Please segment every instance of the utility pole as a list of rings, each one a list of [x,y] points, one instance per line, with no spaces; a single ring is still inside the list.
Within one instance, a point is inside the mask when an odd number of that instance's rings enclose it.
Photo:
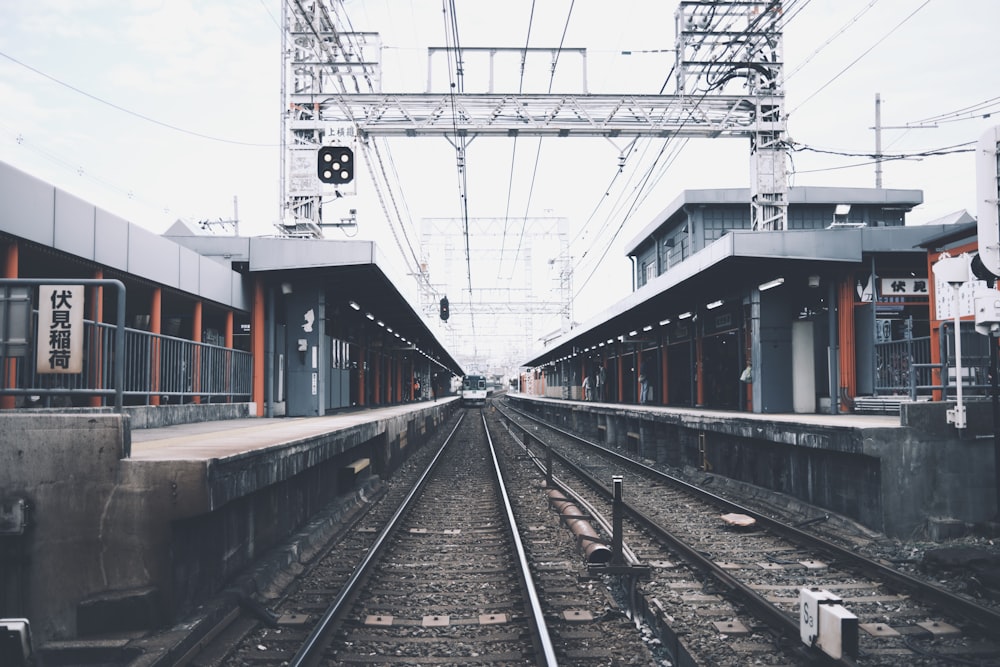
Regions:
[[[875,189],[882,189],[882,162],[881,123],[881,102],[880,93],[876,93],[875,98]]]
[[[898,129],[903,130],[937,128],[937,124],[911,124],[900,126],[883,126],[881,120],[881,100],[880,93],[875,93],[875,126],[867,128],[875,131],[875,189],[883,189],[883,174],[882,163],[884,160],[884,156],[882,152],[882,131],[886,129]]]

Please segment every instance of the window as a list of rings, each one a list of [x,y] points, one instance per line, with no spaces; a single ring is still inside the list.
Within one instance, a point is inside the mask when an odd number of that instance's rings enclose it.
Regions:
[[[645,272],[645,282],[648,283],[656,277],[656,268],[655,263],[651,262],[646,264],[644,268]]]

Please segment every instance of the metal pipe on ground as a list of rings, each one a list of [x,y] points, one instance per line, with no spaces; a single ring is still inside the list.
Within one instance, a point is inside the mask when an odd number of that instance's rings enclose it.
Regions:
[[[604,544],[598,533],[594,530],[584,514],[568,499],[558,490],[550,489],[547,493],[551,505],[558,511],[568,527],[577,537],[578,541],[582,546],[588,563],[594,564],[610,562],[612,555],[612,550]]]

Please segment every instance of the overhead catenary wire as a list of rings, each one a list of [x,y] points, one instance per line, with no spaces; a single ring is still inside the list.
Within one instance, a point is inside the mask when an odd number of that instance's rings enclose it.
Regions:
[[[525,203],[525,210],[512,269],[512,274],[516,267],[517,257],[520,255],[536,180],[540,161],[542,142],[543,138],[539,137],[538,141],[528,196]],[[558,47],[556,50],[550,73],[547,92],[551,94],[558,62],[563,49],[570,22],[572,18],[575,0],[571,0]]]
[[[787,115],[790,116],[796,111],[814,98],[821,92],[843,75],[881,44],[931,2],[931,0],[926,0],[889,30],[881,37],[827,81],[805,98],[795,107],[788,111]]]
[[[443,15],[445,26],[446,44],[454,55],[454,60],[448,59],[451,110],[458,181],[460,211],[463,229],[470,324],[472,333],[473,357],[478,360],[478,343],[476,333],[476,323],[470,250],[469,227],[467,166],[467,136],[458,132],[457,107],[457,95],[464,92],[464,69],[456,8],[454,0],[443,0]]]

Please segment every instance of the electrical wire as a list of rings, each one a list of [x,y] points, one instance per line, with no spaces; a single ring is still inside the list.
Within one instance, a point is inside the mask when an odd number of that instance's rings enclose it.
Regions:
[[[512,143],[511,160],[508,181],[508,186],[505,209],[503,232],[501,236],[501,246],[497,270],[497,278],[499,279],[502,272],[503,258],[505,252],[506,240],[512,196],[518,140],[518,136],[514,135]],[[532,0],[524,48],[521,59],[518,91],[520,95],[523,91],[527,56],[534,19],[535,5],[535,0]]]
[[[601,244],[604,249],[588,276],[575,292],[574,299],[580,295],[585,287],[596,274],[611,245],[621,232],[624,226],[638,205],[648,194],[659,180],[664,177],[668,168],[678,158],[683,147],[687,145],[687,141],[672,153],[656,178],[652,177],[653,170],[665,154],[668,145],[693,116],[708,94],[726,81],[718,81],[707,86],[695,102],[678,132],[664,140],[663,145],[652,165],[648,168],[639,185],[634,188],[634,199],[615,230],[610,240]],[[742,45],[741,38],[750,38],[751,32],[756,31],[762,21],[778,6],[778,2],[772,1],[767,8],[760,12],[741,32],[730,39],[728,46],[724,48],[707,63],[706,72],[713,64],[722,64],[723,58],[733,59],[732,45]],[[726,26],[732,27],[733,17],[730,10],[718,17],[715,13],[717,7],[709,6],[709,13],[705,25],[713,24],[718,25],[727,20]],[[610,215],[590,246],[593,247],[597,244],[611,219]],[[694,46],[694,55],[701,49],[701,44]],[[669,81],[669,74],[661,89],[661,93]]]
[[[843,68],[829,80],[808,96],[794,108],[787,113],[788,117],[796,111],[818,95],[822,91],[838,79],[894,33],[914,16],[931,2],[931,0],[925,0],[922,4],[915,9],[857,57]]]
[[[1000,111],[1000,97],[995,97],[962,108],[939,114],[909,123],[914,125],[927,124],[934,124],[955,122],[973,119],[985,118],[991,116],[994,110]]]
[[[843,34],[867,13],[880,0],[870,0],[869,4],[854,16],[827,39],[810,54],[803,59],[793,70],[785,75],[785,81],[789,80],[822,51]],[[791,18],[787,19],[790,23]]]
[[[476,315],[473,305],[473,290],[469,233],[467,162],[467,136],[458,132],[457,94],[464,93],[464,76],[462,52],[460,42],[456,8],[454,0],[443,0],[443,11],[445,22],[446,44],[454,55],[454,61],[448,60],[450,88],[450,99],[452,110],[452,128],[454,132],[461,217],[464,237],[468,299],[474,358],[478,360],[478,346],[476,332]]]
[[[520,233],[511,271],[511,278],[516,269],[517,261],[521,251],[531,203],[537,178],[543,138],[539,137],[538,141],[532,174]],[[555,74],[572,17],[575,4],[575,0],[571,0],[558,47],[556,50],[550,73],[547,93],[551,94],[554,82]]]
[[[264,147],[273,148],[278,144],[240,141],[222,138],[187,129],[165,122],[116,104],[59,79],[19,60],[4,52],[0,52],[1,56],[26,69],[74,92],[106,106],[153,124],[178,132],[206,140],[227,144],[255,147]]]

